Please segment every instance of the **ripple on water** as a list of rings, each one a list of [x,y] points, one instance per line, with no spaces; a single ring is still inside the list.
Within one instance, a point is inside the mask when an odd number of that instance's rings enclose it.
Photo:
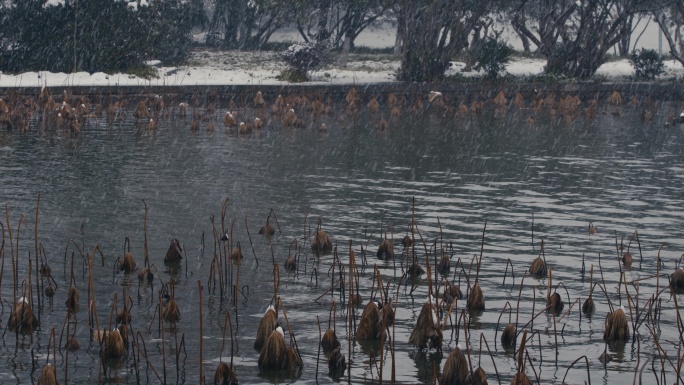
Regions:
[[[565,130],[543,122],[532,127],[483,115],[464,122],[429,118],[417,125],[409,119],[396,124],[388,135],[376,135],[367,125],[350,123],[340,130],[332,119],[328,136],[311,135],[310,130],[282,130],[278,123],[250,136],[228,135],[220,124],[215,133],[189,131],[189,121],[162,122],[155,133],[143,132],[130,119],[109,128],[103,120],[76,136],[50,131],[8,136],[8,145],[0,148],[0,191],[10,210],[10,222],[15,228],[21,212],[30,217],[35,209],[35,193],[41,191],[40,236],[59,287],[54,305],[45,308],[35,352],[44,356],[49,325],[61,325],[66,314],[60,305],[68,282],[71,250],[74,254],[77,287],[85,293],[82,260],[72,243],[64,265],[64,250],[69,238],[91,250],[96,243],[103,250],[105,266],[94,268],[95,294],[101,324],[109,313],[113,292],[133,294],[134,326],[144,337],[152,366],[162,368],[159,337],[154,316],[160,285],[136,287],[136,279],[111,273],[126,236],[139,265],[143,258],[143,198],[148,205],[147,238],[150,259],[166,283],[170,273],[161,263],[171,238],[178,238],[184,246],[187,265],[174,272],[175,294],[183,312],[175,337],[168,326],[164,337],[169,374],[176,371],[172,357],[176,337],[184,338],[187,357],[180,362],[187,383],[198,376],[199,334],[197,323],[198,279],[203,285],[203,357],[207,376],[221,360],[228,361],[229,340],[221,353],[225,313],[230,310],[236,335],[235,370],[242,383],[268,383],[257,371],[258,353],[252,347],[260,317],[274,295],[272,259],[282,265],[289,252],[300,256],[297,273],[280,272],[279,291],[306,367],[297,383],[314,383],[319,334],[316,316],[326,330],[333,299],[337,304],[336,326],[345,356],[350,350],[344,325],[346,297],[330,287],[341,278],[331,255],[314,257],[307,242],[319,219],[333,239],[346,275],[350,241],[358,261],[367,258],[367,265],[359,271],[359,292],[368,301],[375,264],[394,298],[404,258],[381,262],[374,258],[382,233],[395,240],[395,252],[401,252],[400,238],[408,232],[415,197],[416,239],[426,239],[416,247],[420,262],[434,245],[449,244],[448,254],[463,261],[448,276],[464,290],[472,256],[480,253],[483,226],[487,224],[480,278],[488,310],[471,319],[469,346],[493,382],[494,367],[490,358],[478,359],[480,333],[486,337],[503,381],[511,381],[516,359],[496,345],[498,314],[507,305],[516,306],[522,273],[539,254],[541,238],[545,243],[545,256],[564,302],[589,296],[588,268],[593,264],[597,282],[599,253],[609,299],[618,304],[618,291],[622,291],[615,250],[616,234],[637,258],[634,267],[625,271],[628,280],[647,278],[639,282],[640,307],[658,289],[654,278],[658,249],[669,273],[684,248],[680,233],[683,223],[681,132],[652,127],[648,137],[643,136],[639,118],[602,116],[601,121]],[[652,360],[656,346],[643,328],[639,357],[631,344],[609,352],[615,358],[604,369],[596,359],[603,352],[602,329],[608,303],[604,292],[594,289],[597,312],[593,318],[580,317],[577,303],[568,315],[556,318],[559,356],[555,360],[554,318],[542,313],[534,322],[535,336],[527,348],[543,383],[560,383],[571,362],[587,354],[594,380],[615,383],[631,381],[636,363]],[[424,282],[412,293],[401,288],[395,329],[397,384],[433,383],[433,363],[441,369],[450,350],[464,342],[459,303],[445,330],[444,357],[414,349],[407,342],[428,291]],[[233,241],[240,241],[245,257],[240,270],[237,308],[208,283],[214,251],[212,216],[217,230],[230,233]],[[14,344],[6,343],[0,353],[10,371],[0,373],[1,382],[29,382],[31,355],[24,345],[15,353]],[[545,307],[546,281],[527,277],[521,291],[520,323],[526,322]],[[97,346],[70,359],[69,379],[78,384],[97,382]],[[376,362],[359,343],[352,343],[352,383],[377,381]],[[663,300],[660,340],[677,341],[676,311],[670,301]],[[273,207],[281,230],[270,242],[257,234]],[[582,384],[587,373],[578,365],[568,373],[569,382]],[[21,254],[32,252],[31,230],[22,229]],[[84,347],[90,333],[82,321],[75,332]],[[639,263],[636,241],[628,242],[637,229],[644,262]],[[515,279],[502,277],[509,259],[513,262]],[[135,382],[135,374],[120,372],[122,381]],[[225,221],[221,222],[221,202],[228,197]],[[330,381],[322,361],[318,380]],[[26,277],[29,266],[21,260],[19,276]],[[591,221],[599,232],[589,237],[587,227]],[[11,279],[3,279],[3,291],[11,292]],[[386,365],[382,379],[390,379],[391,367]],[[235,264],[224,268],[236,274]],[[300,249],[290,249],[296,239]]]

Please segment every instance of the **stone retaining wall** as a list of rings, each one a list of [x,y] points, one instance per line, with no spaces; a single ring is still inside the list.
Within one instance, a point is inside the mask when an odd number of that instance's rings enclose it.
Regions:
[[[94,86],[50,87],[49,92],[57,98],[61,96],[64,90],[68,90],[74,96],[85,96],[89,98],[106,97],[125,98],[133,100],[152,97],[156,94],[164,96],[167,101],[190,101],[195,95],[200,103],[207,100],[234,101],[250,101],[257,91],[261,91],[267,102],[273,102],[278,95],[287,95],[292,94],[309,96],[322,95],[326,98],[330,97],[335,101],[342,100],[351,87],[356,87],[365,101],[372,95],[377,95],[381,101],[383,94],[395,93],[408,95],[427,94],[433,90],[440,91],[451,102],[467,102],[490,99],[503,90],[509,99],[519,92],[529,101],[537,91],[541,95],[556,92],[557,96],[578,95],[583,102],[597,97],[600,101],[605,101],[613,91],[618,91],[626,102],[636,95],[640,98],[649,97],[654,101],[680,102],[684,100],[684,84],[640,82],[618,83],[463,83],[426,84],[393,82],[389,83],[349,85],[310,85],[306,84],[278,85],[169,86]],[[0,97],[6,98],[13,94],[24,97],[38,95],[40,89],[34,87],[0,88]]]

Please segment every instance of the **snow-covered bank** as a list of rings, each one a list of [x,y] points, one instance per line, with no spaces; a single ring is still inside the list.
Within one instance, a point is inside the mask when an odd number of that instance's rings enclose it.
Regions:
[[[70,74],[45,72],[29,72],[16,75],[0,74],[0,87],[40,87],[107,86],[179,86],[244,85],[286,85],[290,84],[276,78],[287,66],[274,52],[206,51],[195,51],[188,65],[177,67],[156,67],[158,78],[146,79],[127,74],[112,74],[79,72]],[[388,56],[378,55],[350,55],[347,66],[329,65],[311,73],[312,81],[305,84],[318,85],[327,85],[366,84],[396,82],[395,74],[400,65],[399,61]],[[508,65],[506,71],[513,76],[530,76],[542,74],[546,62],[541,59],[515,57]],[[606,63],[597,70],[597,75],[608,80],[619,81],[628,81],[635,71],[626,59]],[[684,78],[684,69],[681,64],[673,60],[665,61],[666,73],[659,79],[668,80]],[[481,75],[477,72],[460,72],[466,64],[454,61],[446,74],[473,77]]]

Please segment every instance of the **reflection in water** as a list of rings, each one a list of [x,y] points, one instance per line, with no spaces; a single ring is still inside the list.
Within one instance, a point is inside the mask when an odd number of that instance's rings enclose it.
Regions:
[[[522,273],[539,253],[539,241],[544,238],[546,261],[553,269],[555,282],[563,282],[572,300],[588,296],[589,282],[580,272],[584,255],[587,272],[592,263],[597,271],[599,252],[608,295],[616,304],[619,278],[614,239],[639,231],[643,263],[637,258],[625,278],[630,281],[655,275],[657,250],[662,243],[663,272],[671,272],[684,247],[682,236],[684,196],[684,132],[681,126],[664,127],[657,119],[642,125],[636,112],[624,111],[621,118],[599,113],[591,123],[552,121],[542,118],[529,125],[513,113],[497,116],[493,113],[455,119],[434,114],[392,122],[383,134],[362,115],[339,126],[333,118],[320,116],[312,127],[325,123],[329,130],[281,128],[277,123],[242,137],[226,131],[217,120],[215,132],[190,132],[191,118],[160,121],[154,133],[135,126],[132,119],[108,128],[104,121],[90,120],[78,136],[55,132],[0,133],[0,198],[8,206],[11,225],[16,228],[20,213],[32,218],[37,193],[41,194],[39,241],[44,246],[57,284],[54,302],[44,303],[34,349],[44,355],[50,325],[61,326],[66,315],[63,303],[69,283],[69,263],[62,257],[69,238],[91,250],[96,243],[104,253],[105,266],[95,265],[94,278],[98,314],[104,322],[114,295],[125,287],[133,297],[132,328],[145,339],[151,364],[159,371],[163,367],[160,338],[175,342],[170,326],[160,337],[154,317],[160,280],[167,284],[170,272],[162,262],[171,239],[177,238],[183,246],[183,261],[173,268],[175,293],[182,316],[176,332],[185,342],[177,364],[174,349],[166,350],[166,368],[170,378],[182,373],[181,382],[194,384],[199,369],[198,280],[205,286],[203,353],[205,375],[214,372],[220,354],[225,310],[233,311],[237,346],[234,364],[240,382],[253,383],[290,380],[260,376],[252,346],[259,318],[273,298],[272,258],[283,267],[295,238],[301,249],[296,274],[281,274],[279,292],[305,364],[299,382],[314,383],[318,333],[315,319],[329,316],[333,255],[312,256],[309,241],[319,217],[345,265],[350,240],[360,262],[362,244],[369,264],[360,268],[360,295],[369,299],[374,263],[395,291],[403,261],[374,258],[382,236],[393,241],[397,251],[411,219],[411,201],[415,197],[415,220],[426,242],[453,243],[453,262],[460,257],[465,266],[452,278],[465,293],[469,260],[479,254],[483,223],[488,221],[480,278],[488,309],[470,320],[470,345],[474,352],[481,332],[492,345],[499,311],[515,297]],[[579,323],[579,305],[557,323],[559,357],[555,359],[554,319],[542,313],[531,325],[539,332],[528,348],[544,383],[559,383],[569,363],[587,354],[592,370],[599,370],[598,356],[603,352],[602,327],[608,307],[605,294],[595,291],[596,315]],[[424,274],[415,292],[401,286],[395,325],[397,383],[432,383],[443,362],[430,351],[418,351],[407,342],[427,292]],[[144,253],[144,199],[149,209],[147,224],[148,253],[156,275],[151,285],[112,271],[126,236],[140,266]],[[214,255],[227,255],[240,241],[242,249],[238,292],[207,291]],[[0,350],[7,371],[0,370],[0,377],[28,383],[31,351],[22,335],[17,353],[8,333]],[[68,379],[73,383],[94,383],[99,363],[95,344],[70,355]],[[519,322],[524,324],[545,307],[546,281],[527,278],[522,291]],[[631,381],[637,354],[610,347],[614,360],[605,366],[606,383]],[[678,341],[673,301],[663,297],[660,339]],[[352,383],[371,378],[369,356],[352,341]],[[515,371],[514,358],[500,349],[492,353],[503,380],[508,382]],[[277,212],[280,231],[268,239],[256,234],[273,209]],[[444,353],[465,341],[449,322],[444,333]],[[18,241],[22,259],[34,250],[31,221]],[[84,262],[75,251],[76,288],[87,294]],[[651,359],[656,346],[642,325],[641,362]],[[338,331],[343,354],[349,354],[344,311],[337,312]],[[501,281],[509,258],[515,267],[515,289]],[[639,286],[640,298],[647,298],[656,291],[654,279],[644,279]],[[75,337],[88,346],[83,305]],[[2,288],[6,300],[13,287],[9,267],[3,275]],[[575,384],[586,380],[581,370],[571,370],[568,379]],[[215,218],[217,234],[229,234],[224,244],[214,237],[210,216]],[[20,258],[20,281],[28,276],[28,263]],[[491,359],[482,359],[482,366],[494,381]],[[156,382],[155,374],[141,370],[142,382]],[[424,246],[417,243],[418,262],[425,264]],[[135,374],[119,377],[123,383],[135,383]],[[221,204],[228,197],[224,222],[221,226]],[[588,223],[596,225],[598,233],[588,236]],[[458,301],[454,314],[460,314],[466,301]],[[65,367],[58,362],[59,379]],[[237,309],[230,299],[237,295]]]
[[[416,350],[408,354],[413,359],[416,370],[416,379],[422,383],[430,384],[435,382],[435,378],[439,378],[442,358],[443,354],[435,352],[429,353],[423,350]]]

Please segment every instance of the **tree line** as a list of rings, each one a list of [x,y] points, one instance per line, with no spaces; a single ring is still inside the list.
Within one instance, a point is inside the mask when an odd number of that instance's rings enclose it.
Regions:
[[[192,27],[202,23],[203,7],[199,20],[195,11],[202,0],[183,1],[175,0],[162,1],[74,0],[8,0],[0,4],[0,70],[12,72],[45,70],[55,72],[124,72],[144,68],[146,60],[157,59],[170,65],[183,63],[188,57],[192,43],[191,34]]]
[[[344,0],[214,0],[208,18],[202,0],[4,0],[0,5],[0,70],[17,72],[30,70],[107,72],[126,71],[144,66],[144,60],[159,59],[167,65],[182,64],[188,57],[192,46],[191,31],[198,27],[206,31],[206,45],[220,49],[257,50],[270,48],[269,40],[276,31],[287,26],[295,27],[304,41],[324,45],[330,49],[346,52],[352,50],[360,33],[375,21],[382,19],[392,20],[398,28],[394,51],[402,60],[397,79],[407,81],[441,81],[451,60],[457,56],[465,57],[468,67],[475,66],[479,52],[492,41],[503,42],[503,28],[509,28],[522,43],[524,50],[537,53],[547,59],[546,73],[582,79],[591,77],[605,60],[608,53],[615,48],[621,56],[629,55],[634,33],[641,20],[651,20],[659,26],[669,46],[669,55],[684,64],[684,0]]]

